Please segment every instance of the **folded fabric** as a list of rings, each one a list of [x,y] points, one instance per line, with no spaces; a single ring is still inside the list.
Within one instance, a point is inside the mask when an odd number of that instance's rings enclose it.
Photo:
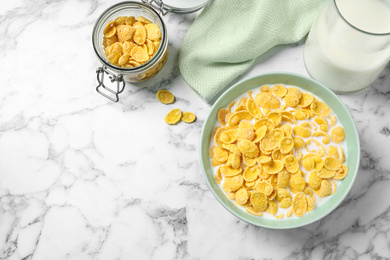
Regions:
[[[255,59],[276,45],[287,44],[297,42],[303,38],[308,32],[317,15],[323,0],[247,0],[243,1],[233,0],[210,0],[190,27],[185,37],[179,57],[179,68],[184,79],[189,85],[197,91],[199,95],[209,102],[215,98],[229,83],[248,69],[254,63]]]

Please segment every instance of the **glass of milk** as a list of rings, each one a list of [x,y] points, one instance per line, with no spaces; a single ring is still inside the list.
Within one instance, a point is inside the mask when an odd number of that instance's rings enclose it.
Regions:
[[[324,5],[319,15],[317,20],[313,25],[306,41],[304,51],[304,60],[306,68],[310,76],[337,93],[350,93],[362,90],[369,86],[378,76],[386,66],[390,59],[390,0],[328,0]]]

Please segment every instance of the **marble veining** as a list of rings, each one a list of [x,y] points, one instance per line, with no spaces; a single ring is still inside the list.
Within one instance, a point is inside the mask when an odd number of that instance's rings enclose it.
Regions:
[[[199,161],[199,140],[202,127],[210,108],[183,80],[177,66],[178,54],[186,32],[198,13],[185,15],[169,14],[164,17],[169,34],[169,58],[167,64],[157,77],[140,84],[127,84],[119,103],[112,103],[96,93],[96,69],[99,65],[91,44],[92,27],[100,14],[117,1],[38,1],[16,0],[2,2],[0,12],[0,259],[20,260],[63,259],[346,259],[390,259],[390,65],[367,90],[353,94],[340,96],[355,119],[361,142],[361,157],[360,169],[354,186],[342,204],[322,220],[300,228],[287,230],[273,230],[256,227],[236,218],[221,206],[209,190],[202,176]],[[307,75],[303,63],[303,44],[281,46],[276,53],[255,65],[238,79],[244,79],[260,73],[276,71],[285,71]],[[164,121],[165,115],[174,107],[197,114],[196,123],[168,126]],[[168,106],[159,103],[154,96],[159,89],[168,89],[176,95],[176,102]]]

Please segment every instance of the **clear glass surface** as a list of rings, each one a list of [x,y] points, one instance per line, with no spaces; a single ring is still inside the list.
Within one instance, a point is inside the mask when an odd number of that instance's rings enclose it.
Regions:
[[[349,93],[359,91],[369,86],[379,75],[386,66],[390,58],[390,0],[328,0],[324,5],[319,15],[317,20],[313,25],[306,41],[304,51],[304,60],[306,68],[310,76],[337,93]]]
[[[93,29],[92,38],[93,46],[96,54],[101,63],[116,75],[123,75],[123,80],[130,82],[139,82],[150,78],[157,74],[162,68],[167,60],[168,52],[168,40],[166,27],[161,17],[150,5],[139,2],[127,1],[129,2],[122,2],[112,6],[102,13],[102,14],[98,19]],[[159,27],[161,32],[161,44],[158,51],[156,53],[149,61],[139,66],[131,68],[124,68],[113,65],[107,59],[105,55],[103,43],[103,30],[108,22],[121,16],[135,16],[133,17],[143,16]]]

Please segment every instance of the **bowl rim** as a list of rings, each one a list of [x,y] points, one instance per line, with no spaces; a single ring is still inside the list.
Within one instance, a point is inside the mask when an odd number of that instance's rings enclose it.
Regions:
[[[260,227],[272,229],[288,229],[301,227],[315,222],[323,218],[339,207],[349,193],[355,181],[360,165],[360,142],[358,133],[356,128],[356,124],[348,109],[336,94],[322,84],[308,77],[299,74],[287,72],[272,72],[268,73],[262,73],[240,81],[234,84],[221,94],[221,95],[213,104],[202,127],[199,152],[202,175],[214,196],[224,208],[236,217],[250,224]],[[228,199],[224,193],[225,198],[221,198],[214,189],[210,180],[207,175],[207,170],[205,167],[205,160],[210,161],[208,154],[211,136],[206,134],[209,121],[216,123],[216,118],[211,118],[211,114],[223,106],[217,107],[228,95],[236,90],[240,86],[254,80],[260,80],[268,77],[287,77],[293,79],[301,80],[305,81],[311,85],[317,86],[333,99],[337,101],[338,105],[342,107],[344,111],[335,113],[333,114],[344,113],[345,115],[352,125],[352,129],[348,128],[348,133],[352,132],[353,137],[350,137],[357,143],[348,145],[356,146],[356,164],[353,172],[349,172],[347,177],[351,178],[343,193],[339,194],[336,202],[327,207],[326,208],[325,212],[318,215],[307,220],[306,219],[302,220],[304,216],[300,218],[294,218],[293,221],[287,221],[287,224],[281,225],[277,225],[278,222],[283,221],[283,219],[271,219],[273,220],[267,219],[264,224],[264,219],[251,215],[240,209],[233,203],[226,203]],[[244,88],[241,91],[242,94],[254,88]],[[258,87],[267,84],[279,84],[277,83],[263,83],[258,85]],[[294,86],[293,84],[279,82],[282,84]],[[312,94],[314,92],[304,89]],[[240,215],[235,209],[239,209]],[[212,180],[215,180],[212,174]],[[233,100],[229,99],[229,103]],[[268,222],[274,223],[270,225]],[[206,157],[204,153],[207,153]]]

